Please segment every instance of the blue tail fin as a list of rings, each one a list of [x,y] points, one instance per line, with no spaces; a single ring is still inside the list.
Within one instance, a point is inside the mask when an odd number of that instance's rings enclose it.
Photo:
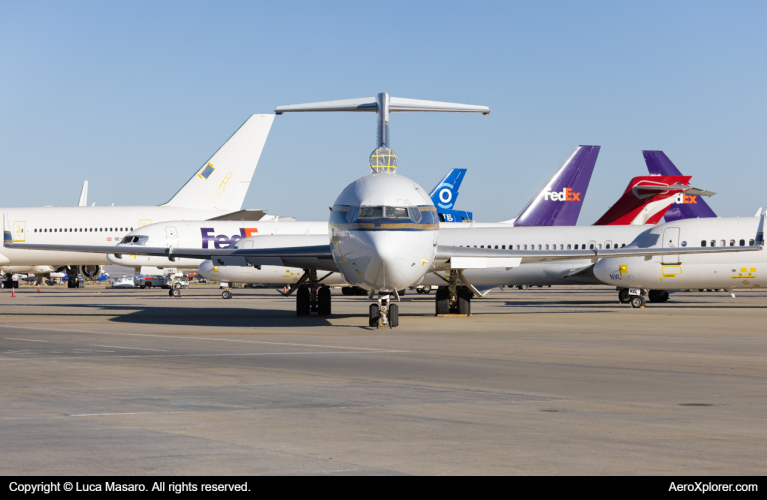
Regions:
[[[449,171],[447,175],[443,178],[431,192],[430,196],[437,209],[440,221],[445,222],[460,222],[468,220],[473,220],[473,214],[469,212],[453,210],[459,193],[459,188],[466,173],[467,169],[458,169],[454,168]]]
[[[702,198],[701,196],[689,196],[682,193],[678,195],[672,205],[665,214],[666,223],[682,219],[695,218],[707,218],[718,217]],[[642,151],[650,175],[673,176],[682,175],[663,151]]]
[[[514,226],[571,226],[576,224],[601,146],[577,146],[577,148],[522,211],[514,221]]]

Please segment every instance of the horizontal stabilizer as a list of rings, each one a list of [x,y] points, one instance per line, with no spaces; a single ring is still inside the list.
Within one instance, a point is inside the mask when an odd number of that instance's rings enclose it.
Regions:
[[[377,112],[379,106],[376,96],[367,98],[360,98],[300,104],[276,106],[275,113],[279,115],[288,112]],[[413,99],[393,97],[389,97],[388,112],[479,112],[486,115],[490,113],[489,107],[485,106]]]

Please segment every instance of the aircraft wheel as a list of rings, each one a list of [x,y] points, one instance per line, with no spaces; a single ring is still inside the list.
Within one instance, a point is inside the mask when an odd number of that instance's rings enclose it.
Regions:
[[[423,293],[425,294],[429,294],[431,292],[431,288],[430,287],[428,288],[423,289]]]
[[[225,299],[230,299],[232,298],[232,294],[230,290],[224,290],[222,293],[222,298]]]
[[[369,326],[378,328],[380,320],[380,308],[377,302],[369,305]]]
[[[442,286],[437,289],[435,300],[436,304],[436,315],[447,314],[449,313],[449,291],[447,287]]]
[[[619,295],[618,293],[620,303],[625,304],[630,302],[629,290],[627,288],[623,288],[619,291]]]
[[[399,296],[403,296],[405,295],[407,290],[405,289],[401,290],[400,290],[397,292]]]
[[[665,302],[669,299],[669,295],[667,291],[663,290],[650,290],[648,294],[649,301],[655,303],[660,303]]]
[[[173,283],[173,288],[177,288],[178,289],[182,288],[182,284],[180,283],[175,283],[174,285]]]
[[[331,316],[331,304],[332,300],[331,292],[329,287],[323,287],[318,290],[318,314],[321,316]]]
[[[300,287],[296,293],[296,298],[297,316],[306,316],[310,315],[311,311],[310,296],[310,292],[308,288],[304,287]]]
[[[181,297],[181,290],[179,289],[172,289],[171,291],[170,289],[171,296],[176,297]]]
[[[516,288],[520,290],[526,290],[528,289],[528,285],[518,285]]]
[[[399,326],[398,313],[398,304],[391,304],[389,307],[389,315],[388,320],[390,329]]]
[[[346,296],[349,295],[349,287],[342,287],[342,295]]]
[[[630,301],[632,308],[640,308],[644,307],[645,303],[645,301],[643,297],[639,296],[633,296]]]
[[[457,299],[458,309],[457,313],[460,314],[471,315],[471,304],[472,292],[466,287],[460,287],[458,290],[458,295]]]

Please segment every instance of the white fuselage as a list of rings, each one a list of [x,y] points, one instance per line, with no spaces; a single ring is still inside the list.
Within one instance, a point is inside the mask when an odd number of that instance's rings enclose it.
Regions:
[[[204,220],[223,215],[229,212],[216,210],[203,210],[165,206],[131,206],[81,207],[50,207],[0,208],[2,212],[8,214],[12,229],[14,242],[39,243],[48,243],[66,245],[107,245],[118,242],[122,237],[139,227],[164,221],[189,220]],[[110,263],[105,254],[97,254],[76,252],[15,249],[6,247],[0,250],[0,266],[23,266],[106,265]]]
[[[594,268],[594,275],[603,282],[617,287],[672,290],[677,289],[706,289],[717,288],[730,289],[767,287],[767,252],[755,251],[657,257],[647,260],[638,257],[602,259]],[[649,230],[643,237],[653,246],[666,247],[672,246],[689,248],[702,246],[737,247],[754,245],[760,217],[744,217],[740,218],[713,218],[680,220],[659,225]]]
[[[144,227],[132,232],[130,236],[145,236],[145,246],[152,247],[202,249],[220,249],[245,238],[260,238],[272,235],[328,235],[328,224],[324,221],[312,222],[288,221],[169,221]],[[171,262],[167,257],[132,255],[124,254],[108,254],[109,263],[133,267],[150,266],[161,268],[198,269],[206,260],[177,257]],[[210,270],[206,267],[199,270],[204,275]],[[226,281],[225,279],[210,276],[215,280]]]

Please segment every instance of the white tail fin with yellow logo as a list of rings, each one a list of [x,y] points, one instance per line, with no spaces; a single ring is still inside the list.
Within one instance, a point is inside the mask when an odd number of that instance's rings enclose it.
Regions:
[[[234,211],[240,210],[270,130],[275,114],[254,114],[245,122],[164,206]]]

